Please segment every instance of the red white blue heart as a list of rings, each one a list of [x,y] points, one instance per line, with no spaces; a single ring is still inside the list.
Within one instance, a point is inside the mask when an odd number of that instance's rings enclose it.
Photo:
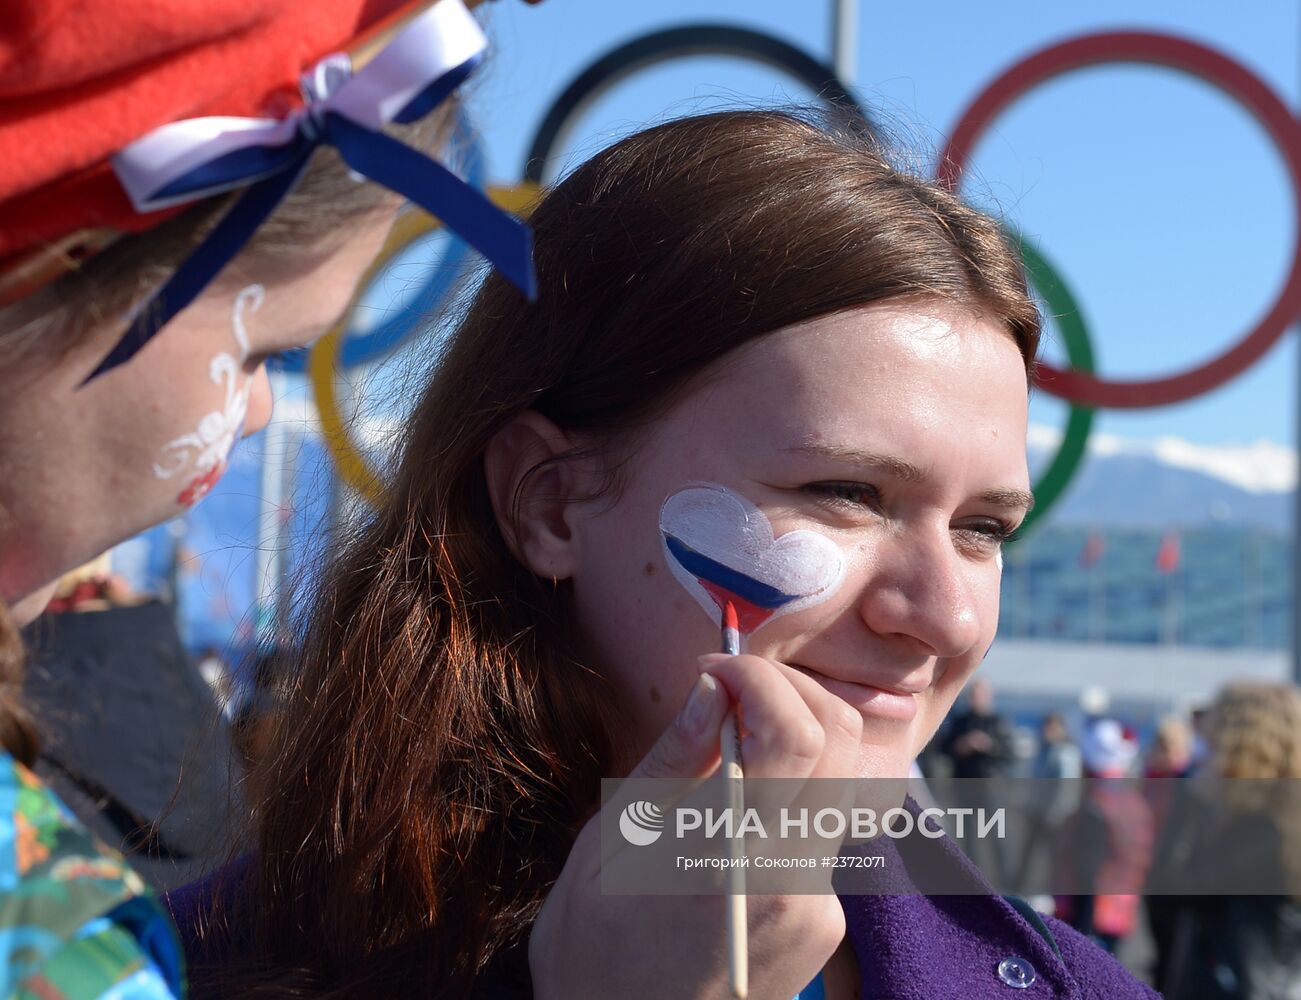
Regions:
[[[814,531],[800,529],[775,538],[769,520],[755,505],[729,488],[716,484],[694,484],[668,497],[660,511],[660,526],[670,571],[715,621],[721,624],[721,609],[728,600],[736,606],[741,633],[749,634],[776,617],[814,605],[830,596],[843,580],[846,563],[838,545]]]

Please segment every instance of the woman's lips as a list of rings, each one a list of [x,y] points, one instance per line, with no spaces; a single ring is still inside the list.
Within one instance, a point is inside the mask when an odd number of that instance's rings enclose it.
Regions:
[[[865,716],[889,721],[910,722],[916,717],[919,708],[917,694],[891,690],[862,683],[850,682],[832,678],[806,667],[799,667],[820,684],[829,692],[845,701]]]

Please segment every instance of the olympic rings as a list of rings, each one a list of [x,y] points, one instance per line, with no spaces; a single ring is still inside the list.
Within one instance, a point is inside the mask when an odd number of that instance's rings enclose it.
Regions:
[[[834,70],[789,43],[759,32],[725,25],[703,24],[663,30],[642,36],[606,52],[577,75],[550,107],[533,139],[524,166],[524,179],[541,185],[551,151],[567,137],[570,122],[585,111],[606,90],[640,70],[670,59],[702,54],[739,56],[780,70],[812,89],[822,101],[835,108],[847,109],[865,121],[870,121],[865,111],[836,76]]]
[[[997,114],[1030,88],[1062,73],[1100,63],[1143,61],[1198,75],[1240,102],[1263,124],[1285,159],[1294,190],[1297,240],[1286,285],[1264,319],[1233,348],[1199,368],[1163,378],[1128,383],[1095,377],[1093,352],[1079,306],[1054,268],[1026,242],[1018,240],[1030,281],[1057,319],[1068,358],[1067,371],[1039,363],[1036,381],[1045,391],[1070,403],[1070,414],[1058,451],[1035,485],[1036,506],[1021,530],[1043,517],[1060,498],[1082,462],[1096,407],[1153,407],[1183,400],[1217,387],[1252,365],[1270,348],[1301,309],[1301,131],[1285,105],[1265,83],[1240,64],[1207,47],[1172,36],[1148,33],[1106,33],[1082,37],[1044,49],[1018,62],[988,85],[964,111],[940,159],[938,179],[955,189],[976,141]],[[776,67],[817,92],[821,100],[869,118],[830,68],[790,44],[762,33],[720,25],[700,25],[658,31],[614,48],[579,73],[550,107],[530,146],[524,170],[525,182],[518,188],[492,190],[493,201],[519,214],[535,201],[550,155],[564,140],[571,122],[608,88],[643,68],[666,60],[703,53],[734,55]],[[308,364],[326,443],[344,480],[372,501],[381,494],[381,480],[349,438],[334,395],[332,372],[337,357],[350,364],[342,326],[334,328],[313,350]],[[381,259],[385,261],[414,238],[437,227],[438,221],[417,215],[396,229]],[[419,308],[432,309],[432,296],[423,296]]]
[[[306,369],[312,385],[323,441],[334,461],[341,479],[373,505],[382,497],[382,478],[371,466],[353,442],[339,407],[335,387],[335,365],[341,361],[340,352],[350,315],[361,293],[390,259],[416,239],[441,227],[439,220],[417,208],[400,215],[388,236],[381,252],[368,268],[342,320],[315,343],[308,357]],[[488,196],[497,206],[515,214],[526,214],[540,194],[536,186],[526,182],[512,188],[488,188]],[[448,288],[456,277],[454,272],[448,282]],[[410,323],[411,330],[418,324]]]
[[[1020,237],[1015,237],[1032,284],[1057,322],[1072,370],[1089,373],[1094,371],[1095,361],[1089,335],[1077,302],[1059,275],[1043,256]],[[1077,471],[1085,455],[1087,442],[1096,410],[1069,400],[1070,416],[1056,455],[1034,486],[1035,504],[1018,530],[1018,537],[1024,537],[1025,532],[1054,506]]]
[[[1293,188],[1296,231],[1292,262],[1284,288],[1259,324],[1227,351],[1203,365],[1170,376],[1140,381],[1109,381],[1087,373],[1040,365],[1040,384],[1045,391],[1070,401],[1100,407],[1127,408],[1155,407],[1186,400],[1225,383],[1257,362],[1301,312],[1301,129],[1288,108],[1267,85],[1243,65],[1204,45],[1164,34],[1123,32],[1084,36],[1043,49],[1012,66],[986,87],[963,112],[939,161],[938,179],[955,190],[976,142],[995,116],[1030,88],[1060,74],[1100,63],[1137,62],[1160,65],[1197,75],[1246,107],[1267,131],[1284,157]]]

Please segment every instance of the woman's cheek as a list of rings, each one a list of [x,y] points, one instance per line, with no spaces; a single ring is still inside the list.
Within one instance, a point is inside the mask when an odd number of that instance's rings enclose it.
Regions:
[[[243,427],[243,436],[248,437],[264,429],[269,422],[273,412],[273,396],[268,372],[265,363],[258,366],[252,377],[247,414]]]
[[[1003,562],[1001,549],[994,563],[994,570],[981,593],[981,612],[985,632],[989,637],[989,642],[992,642],[998,626],[1001,604],[1001,597]],[[982,657],[988,651],[987,646],[982,652]]]
[[[255,312],[262,304],[265,292],[261,285],[246,286],[237,294],[232,310],[233,343],[210,358],[205,369],[207,387],[203,395],[212,408],[198,416],[195,424],[167,441],[157,451],[151,465],[155,479],[182,484],[174,503],[188,509],[209,493],[225,471],[229,456],[236,442],[247,433],[246,426],[252,412],[258,430],[269,419],[271,407],[270,385],[263,364],[251,376],[244,370],[250,353],[248,336],[244,322],[244,312]],[[253,406],[255,389],[258,397],[257,407]]]

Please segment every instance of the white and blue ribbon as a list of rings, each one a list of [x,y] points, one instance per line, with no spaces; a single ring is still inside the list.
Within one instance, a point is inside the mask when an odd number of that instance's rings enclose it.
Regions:
[[[303,77],[306,106],[281,119],[210,116],[163,125],[114,156],[113,168],[137,211],[143,214],[239,188],[247,189],[207,237],[160,288],[137,310],[124,336],[86,382],[129,360],[174,316],[192,302],[238,252],[293,187],[318,147],[332,145],[351,169],[418,204],[477,249],[532,300],[536,296],[529,229],[434,160],[383,133],[384,125],[414,121],[429,113],[464,81],[480,60],[487,44],[481,28],[460,0],[442,0],[410,21],[366,66],[355,72],[347,55],[331,55]]]

